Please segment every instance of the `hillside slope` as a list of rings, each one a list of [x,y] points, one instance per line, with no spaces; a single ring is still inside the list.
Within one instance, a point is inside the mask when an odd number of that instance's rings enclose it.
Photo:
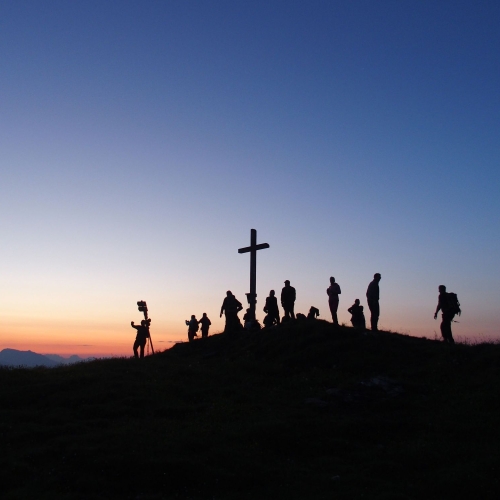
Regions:
[[[0,492],[3,498],[119,498],[142,499],[181,498],[231,498],[404,499],[469,497],[496,498],[500,490],[499,469],[500,369],[500,345],[450,346],[434,341],[381,332],[377,335],[356,333],[350,328],[335,329],[327,322],[289,324],[272,332],[214,336],[188,344],[178,344],[169,350],[143,360],[113,359],[51,369],[0,370]]]

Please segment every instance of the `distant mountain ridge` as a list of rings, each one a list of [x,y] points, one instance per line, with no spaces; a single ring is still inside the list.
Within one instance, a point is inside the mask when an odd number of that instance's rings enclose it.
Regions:
[[[53,354],[44,355],[29,351],[23,351],[7,348],[0,351],[0,366],[19,367],[26,367],[30,368],[38,366],[52,367],[84,361],[86,360],[76,355],[65,358],[59,355]]]

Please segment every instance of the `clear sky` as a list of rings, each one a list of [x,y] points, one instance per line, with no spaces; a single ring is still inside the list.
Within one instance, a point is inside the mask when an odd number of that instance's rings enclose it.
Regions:
[[[150,309],[153,342],[158,350],[187,337],[184,320],[207,311],[214,333],[224,328],[219,309],[228,288],[243,302],[249,289],[249,256],[236,250],[249,244],[251,227],[271,247],[258,253],[257,287],[259,319],[269,289],[280,291],[286,278],[297,290],[296,311],[306,313],[312,304],[330,321],[326,290],[333,275],[342,288],[339,321],[349,323],[348,307],[359,297],[366,308],[365,289],[376,271],[382,273],[380,327],[431,338],[439,334],[439,322],[433,319],[440,283],[458,294],[464,314],[454,326],[455,338],[473,340],[500,339],[500,298],[500,1],[329,0],[325,1],[65,0],[3,0],[0,5],[0,221],[3,238],[0,248],[0,347],[72,354],[130,354],[135,334],[129,322],[141,320],[135,301],[145,299]]]

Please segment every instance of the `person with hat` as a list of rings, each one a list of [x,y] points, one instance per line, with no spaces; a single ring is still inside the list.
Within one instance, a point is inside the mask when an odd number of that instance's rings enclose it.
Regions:
[[[284,317],[288,319],[295,319],[294,305],[296,298],[296,291],[294,287],[290,286],[290,281],[286,279],[285,283],[285,287],[283,287],[281,294],[281,303],[285,313]]]

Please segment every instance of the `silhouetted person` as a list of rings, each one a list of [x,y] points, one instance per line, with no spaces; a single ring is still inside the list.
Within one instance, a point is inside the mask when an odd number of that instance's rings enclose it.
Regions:
[[[252,323],[253,319],[251,314],[250,312],[250,308],[247,308],[244,315],[243,316],[243,324],[245,329],[251,329],[252,327]]]
[[[456,294],[446,292],[446,286],[440,285],[438,288],[439,292],[438,303],[433,319],[437,319],[438,312],[442,310],[442,321],[440,327],[442,335],[444,341],[449,343],[454,344],[454,340],[452,335],[451,324],[455,315],[461,315],[461,309]]]
[[[309,320],[313,320],[317,318],[320,314],[319,310],[316,307],[312,306],[311,307],[307,316],[308,321]]]
[[[228,291],[221,307],[220,318],[224,312],[226,320],[225,328],[224,332],[233,332],[242,329],[241,323],[238,317],[238,314],[243,308],[242,304],[238,301],[231,291]]]
[[[190,320],[185,322],[188,327],[188,338],[189,342],[192,342],[197,335],[197,332],[199,328],[199,323],[195,315],[192,315]]]
[[[357,330],[366,331],[366,323],[364,314],[363,310],[363,306],[360,305],[360,300],[355,298],[355,302],[349,309],[348,307],[348,312],[352,315],[351,320],[352,326]]]
[[[276,324],[280,324],[280,314],[277,299],[275,295],[275,291],[271,289],[269,295],[266,299],[266,302],[263,310],[268,315],[276,320]]]
[[[334,325],[338,325],[338,319],[337,314],[339,303],[339,294],[341,294],[341,290],[339,285],[335,281],[335,277],[330,277],[330,285],[326,291],[329,298],[328,301]]]
[[[201,324],[201,328],[202,338],[204,338],[208,337],[208,334],[211,323],[210,319],[208,318],[206,313],[203,313],[203,314],[202,318],[197,323]]]
[[[294,309],[294,305],[296,298],[296,291],[294,287],[290,286],[290,281],[286,279],[285,283],[285,287],[283,287],[281,294],[281,303],[285,313],[283,317],[295,319]]]
[[[376,273],[373,280],[369,284],[366,294],[368,304],[371,314],[371,331],[378,331],[378,322],[380,313],[379,298],[379,283],[381,279],[380,273]]]
[[[277,325],[277,318],[268,313],[264,318],[263,320],[264,328],[267,329],[271,328]]]
[[[131,325],[132,327],[137,330],[137,335],[133,347],[134,357],[139,359],[138,348],[140,348],[140,358],[144,358],[144,349],[150,334],[149,335],[148,321],[142,320],[140,326],[136,326],[132,320]]]

